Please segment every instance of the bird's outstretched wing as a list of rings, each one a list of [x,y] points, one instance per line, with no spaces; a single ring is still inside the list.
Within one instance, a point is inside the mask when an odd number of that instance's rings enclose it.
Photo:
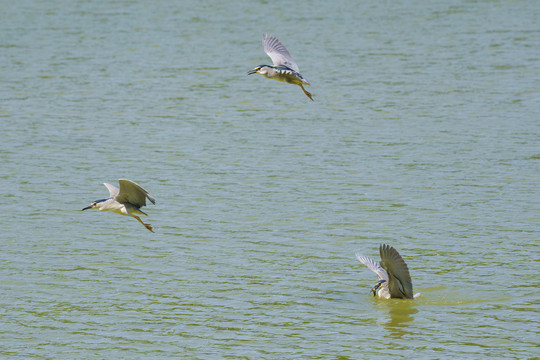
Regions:
[[[270,57],[272,61],[274,66],[285,66],[299,73],[299,69],[297,65],[292,57],[287,50],[275,36],[264,34],[262,41],[264,50],[266,54]]]
[[[367,266],[367,267],[378,275],[379,280],[384,280],[388,282],[389,279],[386,270],[382,268],[380,264],[374,260],[357,252],[355,254],[357,259],[362,263]]]
[[[107,188],[109,191],[111,199],[112,198],[116,197],[118,195],[119,191],[120,190],[116,187],[108,183],[104,183],[104,184]]]
[[[384,244],[380,246],[380,253],[382,266],[386,271],[388,275],[388,286],[392,298],[402,298],[413,299],[413,291],[412,282],[407,265],[396,249],[388,245]]]
[[[120,190],[116,198],[117,201],[123,203],[127,202],[136,206],[140,208],[141,207],[146,205],[146,198],[153,204],[155,204],[155,199],[144,189],[139,185],[132,181],[125,179],[119,179]]]

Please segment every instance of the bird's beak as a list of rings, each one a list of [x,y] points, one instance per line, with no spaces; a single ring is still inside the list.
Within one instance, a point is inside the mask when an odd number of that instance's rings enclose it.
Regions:
[[[94,206],[93,205],[89,205],[91,206],[88,206],[82,209],[81,211],[88,210],[86,209],[90,209]]]
[[[371,291],[372,291],[374,297],[375,296],[376,296],[377,291],[382,285],[385,281],[386,280],[381,280],[375,284]]]
[[[250,75],[255,73],[259,70],[257,69],[253,69],[249,71],[248,70],[247,75]]]

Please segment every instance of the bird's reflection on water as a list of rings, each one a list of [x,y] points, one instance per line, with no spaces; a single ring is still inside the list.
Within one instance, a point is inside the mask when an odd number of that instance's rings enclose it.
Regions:
[[[384,326],[388,331],[389,336],[395,338],[399,338],[408,333],[407,328],[408,324],[414,320],[414,316],[419,310],[417,309],[418,303],[414,301],[406,300],[392,300],[388,301],[378,301],[377,308],[386,315],[385,320],[377,322],[378,324]]]

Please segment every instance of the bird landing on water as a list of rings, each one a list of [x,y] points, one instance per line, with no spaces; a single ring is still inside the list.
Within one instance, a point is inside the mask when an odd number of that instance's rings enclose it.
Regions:
[[[411,299],[415,299],[421,295],[418,293],[413,295],[413,289],[412,282],[407,265],[396,249],[389,245],[381,244],[379,250],[381,259],[380,263],[372,259],[357,252],[356,257],[357,259],[378,275],[379,280],[372,289],[372,295],[388,299],[392,298]]]

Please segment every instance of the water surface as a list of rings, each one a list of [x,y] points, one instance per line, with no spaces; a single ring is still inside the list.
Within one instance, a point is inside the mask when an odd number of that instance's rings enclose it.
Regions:
[[[0,17],[0,118],[0,176],[2,180],[0,262],[0,354],[2,358],[161,358],[346,359],[391,358],[534,358],[538,351],[540,116],[538,5],[532,1],[498,2],[380,2],[350,3],[204,2],[192,6],[174,2],[5,2]],[[354,250],[376,258],[380,242],[395,245],[409,265],[416,290],[423,294],[417,301],[379,301],[368,294],[377,277],[354,259]],[[157,233],[149,233],[135,220],[106,213],[77,211],[108,192],[101,182],[115,183],[121,177],[141,183],[158,201],[145,209]],[[310,102],[299,88],[245,73],[259,63],[269,63],[260,42],[265,32],[278,36],[296,59],[316,101]]]

